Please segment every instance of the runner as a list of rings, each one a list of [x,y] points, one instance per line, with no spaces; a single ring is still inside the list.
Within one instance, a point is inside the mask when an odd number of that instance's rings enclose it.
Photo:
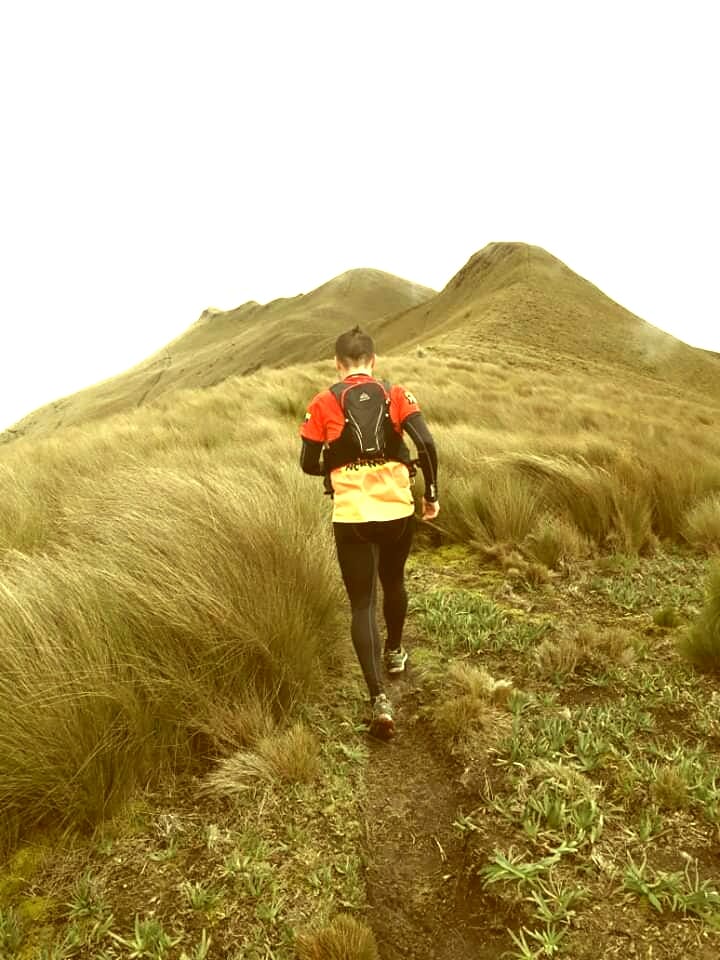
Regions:
[[[306,474],[325,477],[326,490],[333,496],[333,526],[339,564],[352,609],[352,641],[369,690],[372,708],[370,733],[387,740],[395,734],[393,707],[385,691],[381,674],[382,659],[389,674],[403,673],[408,655],[401,642],[407,607],[404,570],[415,530],[414,502],[411,487],[412,462],[402,434],[406,432],[416,446],[425,484],[422,520],[432,520],[439,515],[436,447],[414,396],[402,387],[373,378],[376,357],[373,340],[357,326],[337,339],[335,346],[335,366],[342,380],[313,398],[301,429],[302,445],[300,464]],[[383,586],[383,612],[387,633],[383,651],[376,620],[377,577]]]

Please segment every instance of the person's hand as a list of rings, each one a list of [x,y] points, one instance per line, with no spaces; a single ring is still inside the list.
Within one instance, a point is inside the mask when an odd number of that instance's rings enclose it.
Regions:
[[[429,502],[423,498],[423,510],[421,520],[426,521],[433,520],[439,515],[440,507],[439,501]]]

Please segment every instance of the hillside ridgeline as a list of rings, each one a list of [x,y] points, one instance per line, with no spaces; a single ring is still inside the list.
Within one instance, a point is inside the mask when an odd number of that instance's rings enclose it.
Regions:
[[[677,394],[688,392],[720,404],[720,354],[690,347],[626,310],[545,250],[525,243],[491,243],[473,256],[440,293],[374,269],[350,270],[307,294],[261,305],[252,301],[230,311],[209,309],[183,334],[135,368],[29,414],[0,438],[8,441],[22,435],[48,435],[60,426],[75,424],[133,409],[177,389],[210,387],[233,376],[331,358],[336,336],[358,322],[374,336],[381,354],[402,353],[412,346],[435,348],[458,359],[537,365],[559,372],[560,367],[649,379]]]
[[[278,299],[264,305],[252,301],[229,311],[208,309],[180,336],[136,367],[72,395],[37,409],[0,435],[0,442],[27,435],[48,435],[61,426],[73,425],[127,411],[151,402],[166,393],[180,389],[210,387],[231,377],[250,374],[262,367],[273,368],[322,359],[332,355],[335,340],[340,333],[358,323],[372,331],[385,316],[397,314],[433,296],[435,291],[378,270],[356,269],[344,273],[307,294]]]
[[[542,248],[520,243],[491,243],[474,255],[438,295],[396,317],[384,319],[377,333],[384,347],[403,347],[433,339],[461,356],[487,359],[519,352],[529,357],[543,355],[558,363],[599,363],[605,368],[611,366],[707,394],[720,401],[720,354],[691,347],[626,310]]]

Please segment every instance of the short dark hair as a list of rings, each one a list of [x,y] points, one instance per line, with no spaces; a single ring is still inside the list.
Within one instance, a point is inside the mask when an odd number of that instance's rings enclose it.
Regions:
[[[356,325],[353,329],[339,336],[335,344],[335,356],[345,366],[362,361],[369,361],[375,353],[374,343],[371,337]]]

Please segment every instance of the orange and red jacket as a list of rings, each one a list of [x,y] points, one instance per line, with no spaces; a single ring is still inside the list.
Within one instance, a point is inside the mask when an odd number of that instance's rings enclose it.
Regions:
[[[354,523],[398,519],[414,513],[414,501],[411,488],[410,454],[402,438],[405,430],[417,447],[419,464],[425,479],[425,499],[437,500],[437,457],[435,445],[413,394],[398,385],[392,385],[389,391],[390,398],[389,411],[393,429],[397,432],[399,441],[394,458],[375,462],[348,463],[331,470],[329,476],[333,494],[333,521]],[[325,469],[320,461],[321,453],[341,437],[346,424],[344,413],[335,395],[328,389],[316,395],[310,403],[300,432],[303,442],[300,461],[303,471],[312,475],[325,475]],[[343,383],[373,382],[374,378],[365,374],[350,374]]]

